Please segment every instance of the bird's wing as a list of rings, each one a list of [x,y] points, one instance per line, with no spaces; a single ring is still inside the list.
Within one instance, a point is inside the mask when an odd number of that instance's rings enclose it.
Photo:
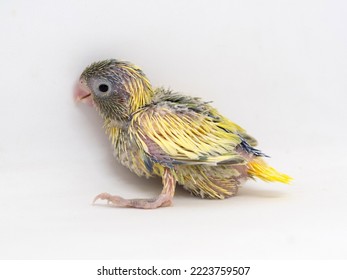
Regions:
[[[191,109],[187,104],[181,104],[165,101],[145,107],[134,114],[129,129],[130,133],[137,144],[151,160],[169,166],[173,164],[206,164],[210,165],[225,164],[241,164],[246,162],[244,154],[237,151],[237,147],[242,147],[241,143],[248,143],[241,134],[246,134],[242,128],[222,116],[213,108],[205,103],[200,103],[199,107],[191,105]]]

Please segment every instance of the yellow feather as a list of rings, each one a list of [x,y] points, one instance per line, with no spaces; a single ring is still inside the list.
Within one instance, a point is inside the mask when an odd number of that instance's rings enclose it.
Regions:
[[[291,177],[285,174],[279,172],[275,169],[267,164],[265,161],[260,158],[255,158],[254,160],[248,163],[248,173],[249,175],[257,177],[267,182],[272,182],[277,181],[283,183],[288,184],[292,181]]]

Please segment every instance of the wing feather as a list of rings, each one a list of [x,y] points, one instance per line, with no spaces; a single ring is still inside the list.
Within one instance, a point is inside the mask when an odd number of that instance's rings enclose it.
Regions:
[[[209,109],[204,112],[200,112],[187,108],[183,111],[181,103],[178,111],[174,103],[165,101],[145,107],[138,111],[134,114],[130,125],[129,130],[139,147],[143,149],[148,157],[155,161],[165,165],[180,164],[206,164],[210,165],[225,164],[236,164],[245,163],[246,160],[242,154],[238,152],[236,148],[243,140],[239,133],[245,133],[243,129],[222,116],[214,109],[210,106],[204,106]]]

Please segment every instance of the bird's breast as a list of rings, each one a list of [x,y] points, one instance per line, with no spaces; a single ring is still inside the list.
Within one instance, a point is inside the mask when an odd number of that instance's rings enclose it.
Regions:
[[[132,139],[127,131],[120,130],[117,133],[116,137],[109,137],[114,140],[112,140],[114,151],[114,155],[118,160],[121,164],[128,168],[139,176],[151,177],[153,175],[146,167],[144,160],[144,151],[140,150],[133,139]]]

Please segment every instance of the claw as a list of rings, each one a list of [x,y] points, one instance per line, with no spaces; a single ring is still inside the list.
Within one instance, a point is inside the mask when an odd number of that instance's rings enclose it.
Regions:
[[[109,204],[110,200],[111,195],[110,194],[105,192],[106,193],[101,193],[94,198],[93,203],[94,205],[95,203],[98,199],[104,200],[107,200]]]

